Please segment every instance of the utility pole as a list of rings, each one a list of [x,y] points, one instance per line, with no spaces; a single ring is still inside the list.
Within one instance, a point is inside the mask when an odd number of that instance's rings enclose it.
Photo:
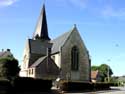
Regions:
[[[108,70],[107,74],[108,78],[108,82],[110,82],[110,69],[109,65],[107,66]],[[110,62],[112,60],[109,59],[106,61]]]
[[[108,82],[110,82],[110,77],[109,66],[108,67]]]

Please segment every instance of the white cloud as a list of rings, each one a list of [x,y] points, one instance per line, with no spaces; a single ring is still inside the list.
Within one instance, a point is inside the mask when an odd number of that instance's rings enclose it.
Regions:
[[[78,7],[82,8],[86,8],[87,6],[87,1],[89,0],[69,0],[70,3]]]
[[[116,1],[114,0],[54,0],[56,1],[58,6],[60,6],[64,7],[69,5],[70,7],[70,5],[76,7],[80,8],[81,9],[86,9],[86,7],[88,12],[89,10],[89,13],[95,14],[100,16],[101,14],[101,16],[110,17],[124,17],[125,15],[125,7],[123,6],[121,7],[116,5]]]
[[[82,8],[86,8],[87,4],[87,1],[89,0],[56,0],[56,2],[57,2],[59,6],[63,6],[68,4],[84,9]]]
[[[105,7],[102,11],[102,15],[105,16],[109,16],[120,17],[118,16],[122,17],[120,16],[125,16],[125,8],[115,9],[113,7],[109,6],[107,7]]]
[[[19,0],[0,0],[0,7],[10,6],[11,5],[18,1]]]

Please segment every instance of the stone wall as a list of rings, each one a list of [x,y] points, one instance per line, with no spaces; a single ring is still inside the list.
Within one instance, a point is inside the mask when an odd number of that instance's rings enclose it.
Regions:
[[[55,62],[58,67],[61,68],[61,60],[60,53],[58,53],[51,56],[51,57]]]
[[[77,30],[73,31],[72,32],[65,44],[63,46],[61,50],[61,58],[62,56],[61,61],[62,62],[61,65],[62,72],[61,75],[62,75],[61,78],[62,79],[64,79],[74,81],[89,81],[90,79],[90,66],[88,53],[86,48]],[[77,71],[72,71],[71,68],[71,50],[73,46],[77,46],[79,50],[79,70]]]
[[[56,79],[59,74],[60,71],[58,67],[55,63],[51,58],[48,58],[47,60],[47,58],[41,62],[36,68],[35,72],[36,74],[35,73],[36,78],[48,79],[52,79],[50,80],[55,79]]]

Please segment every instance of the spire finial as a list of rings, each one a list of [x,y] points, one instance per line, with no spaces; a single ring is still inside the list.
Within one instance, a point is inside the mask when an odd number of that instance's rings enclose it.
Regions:
[[[76,24],[74,24],[72,28],[73,32],[75,30],[77,30]]]
[[[44,0],[43,3],[44,6],[46,2],[46,0]]]
[[[73,27],[73,29],[76,29],[76,24],[74,24]]]
[[[76,27],[76,24],[74,24],[74,27]]]

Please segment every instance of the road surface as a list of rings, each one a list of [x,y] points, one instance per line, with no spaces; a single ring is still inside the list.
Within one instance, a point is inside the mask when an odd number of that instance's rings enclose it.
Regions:
[[[125,94],[125,87],[112,87],[111,90],[97,91],[93,92],[79,93],[63,93],[66,94]]]

